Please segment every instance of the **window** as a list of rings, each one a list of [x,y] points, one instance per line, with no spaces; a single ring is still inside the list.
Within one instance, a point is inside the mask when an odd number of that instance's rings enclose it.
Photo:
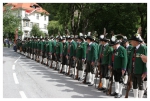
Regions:
[[[39,23],[36,23],[37,27],[39,27]]]
[[[28,21],[24,21],[23,24],[24,27],[29,27],[29,22]]]
[[[29,22],[26,21],[26,25],[25,23],[26,27],[29,27]]]
[[[44,29],[48,29],[46,27],[46,24],[44,24]]]
[[[38,13],[36,18],[39,19],[39,15]]]
[[[44,20],[46,21],[46,16],[44,16]]]
[[[30,26],[32,29],[33,23],[33,22],[30,22]]]

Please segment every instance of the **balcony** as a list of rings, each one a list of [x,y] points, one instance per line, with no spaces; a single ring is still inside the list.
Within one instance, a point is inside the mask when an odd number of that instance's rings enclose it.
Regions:
[[[30,31],[32,29],[30,27],[24,26],[23,29],[25,31]]]

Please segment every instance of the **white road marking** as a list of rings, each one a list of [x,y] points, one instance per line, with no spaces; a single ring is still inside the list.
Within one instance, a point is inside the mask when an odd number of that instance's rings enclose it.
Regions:
[[[15,65],[14,66],[13,64],[12,69],[15,70]]]
[[[16,84],[19,84],[16,74],[17,73],[13,73],[14,80]]]
[[[14,62],[15,64],[18,60],[19,58],[20,60],[21,56]]]
[[[27,98],[24,92],[23,91],[19,91],[20,94],[22,98]]]

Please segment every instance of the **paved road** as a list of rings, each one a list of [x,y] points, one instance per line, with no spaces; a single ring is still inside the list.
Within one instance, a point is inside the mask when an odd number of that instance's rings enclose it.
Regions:
[[[32,60],[27,58],[26,57],[15,52],[13,52],[12,48],[5,48],[7,47],[3,48],[3,97],[6,98],[114,98],[110,96],[105,96],[107,95],[102,92],[97,90],[94,86],[90,87],[89,87],[86,85],[82,84],[78,81],[59,73],[58,72]],[[131,91],[128,97],[133,98],[133,94]],[[123,90],[123,98],[125,94],[125,90]],[[114,90],[114,84],[113,86],[113,92]]]

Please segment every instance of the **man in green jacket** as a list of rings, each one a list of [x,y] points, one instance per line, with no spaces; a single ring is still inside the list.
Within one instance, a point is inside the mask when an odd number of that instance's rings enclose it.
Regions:
[[[42,59],[43,53],[43,44],[44,40],[41,36],[40,45],[39,43],[40,47],[39,45],[40,52],[39,61],[41,64],[43,61],[43,57]]]
[[[110,70],[112,67],[113,71],[115,82],[115,92],[111,94],[111,96],[115,96],[115,98],[119,98],[122,97],[123,80],[122,77],[124,74],[126,70],[127,64],[127,53],[126,49],[122,46],[120,44],[121,41],[116,38],[116,35],[112,36],[110,43],[113,47],[114,51],[113,57],[112,61],[113,59],[113,66],[111,66],[111,64],[109,61],[109,66],[108,66]]]
[[[52,68],[56,69],[54,68],[56,68],[56,59],[55,55],[56,47],[56,40],[57,42],[56,38],[53,38],[52,41]]]
[[[135,48],[132,48],[130,58],[131,58],[130,61],[129,65],[131,73],[132,73],[133,89],[134,97],[136,98],[140,97],[138,98],[142,98],[144,93],[143,84],[143,82],[147,75],[147,72],[146,63],[144,63],[140,57],[141,55],[142,54],[146,56],[147,56],[147,47],[146,47],[141,44],[142,40],[142,39],[139,33],[137,33],[133,35],[130,40],[131,40],[131,45]]]
[[[37,44],[37,52],[38,50],[37,58],[37,62],[40,62],[41,54],[41,44],[42,38],[39,38]]]
[[[76,50],[76,54],[77,64],[77,71],[79,75],[77,75],[77,78],[80,82],[83,78],[83,73],[84,73],[83,69],[83,65],[85,61],[86,57],[86,45],[84,41],[83,35],[81,32],[77,39],[77,43],[78,43]]]
[[[76,51],[77,43],[73,40],[74,36],[70,36],[68,39],[69,44],[70,43],[68,48],[68,52],[69,56],[68,56],[70,68],[69,72],[71,69],[70,76],[71,77],[73,77],[74,78],[76,74],[75,69],[74,71],[76,63],[75,62],[75,55]]]
[[[88,73],[87,76],[86,84],[88,84],[88,86],[93,86],[94,84],[94,80],[95,76],[94,71],[95,67],[95,63],[97,59],[98,55],[97,57],[97,50],[95,49],[97,49],[95,44],[93,42],[93,38],[90,34],[89,32],[88,35],[86,39],[88,44],[87,49],[86,53],[87,52],[86,62],[87,60],[87,67],[86,68]]]
[[[48,66],[47,62],[48,64],[47,60],[48,56],[47,58],[48,54],[47,55],[48,51],[48,47],[49,47],[48,43],[48,39],[49,38],[45,37],[44,50],[44,60],[43,58],[44,62],[43,60],[44,65]]]
[[[66,56],[68,53],[68,45],[69,45],[67,41],[66,42],[66,38],[67,37],[63,36],[63,41],[62,39],[63,47],[62,60],[62,68],[63,68],[62,72],[63,74],[67,74],[68,69],[67,64],[67,60]]]
[[[62,67],[61,62],[62,64],[62,57],[63,49],[63,45],[62,40],[63,40],[65,39],[61,36],[59,36],[58,41],[56,45],[56,52],[57,60],[58,64],[57,62],[57,67],[59,74],[61,71]]]
[[[99,55],[99,59],[100,69],[102,76],[101,74],[102,78],[102,88],[98,88],[98,90],[102,90],[106,91],[106,89],[108,86],[109,79],[108,70],[109,61],[111,60],[110,56],[113,51],[113,48],[109,46],[108,41],[110,40],[105,37],[107,36],[101,35],[100,36],[101,46],[102,44],[101,49]]]
[[[49,40],[48,38],[48,45],[47,49],[48,55],[48,65],[51,69],[52,61],[52,38],[51,36]]]
[[[122,44],[126,50],[127,52],[128,61],[127,64],[126,71],[124,75],[124,82],[125,86],[126,86],[128,79],[128,78],[129,72],[128,74],[129,69],[128,66],[129,68],[129,63],[130,59],[131,49],[134,48],[130,45],[129,44],[128,40],[126,36],[123,36]]]

